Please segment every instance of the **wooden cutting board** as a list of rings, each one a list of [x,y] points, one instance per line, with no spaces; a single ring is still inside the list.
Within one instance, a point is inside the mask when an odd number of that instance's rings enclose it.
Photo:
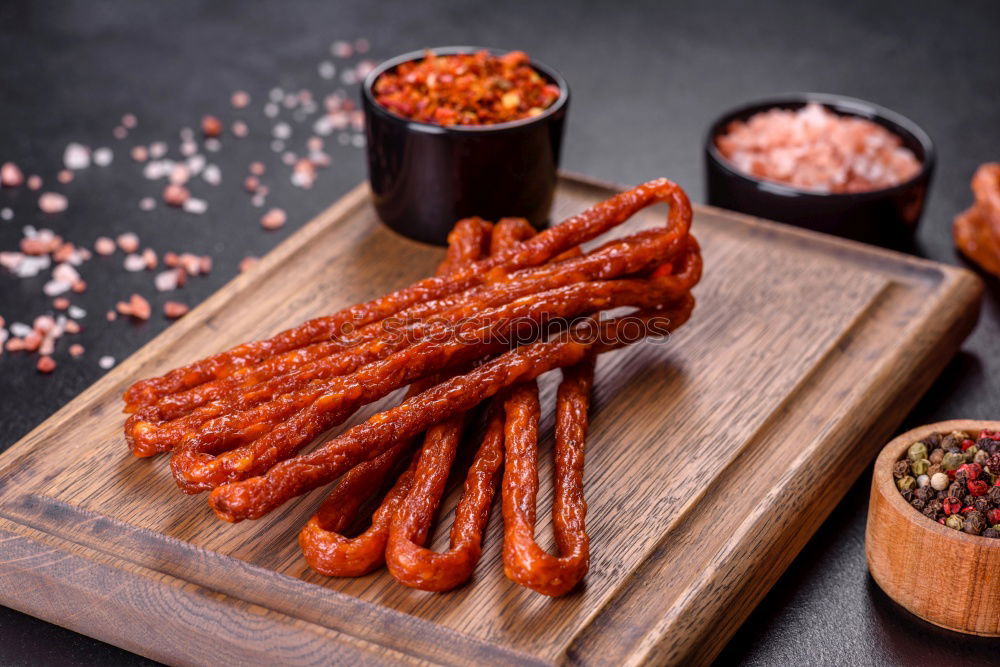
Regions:
[[[366,186],[360,186],[126,361],[0,456],[0,603],[145,655],[170,663],[582,663],[595,664],[709,662],[818,527],[956,350],[975,322],[982,285],[967,271],[705,207],[696,207],[694,232],[703,245],[706,269],[693,319],[666,341],[649,341],[599,359],[586,476],[593,564],[583,586],[563,599],[549,599],[513,585],[501,573],[499,510],[490,519],[484,555],[471,584],[450,594],[429,594],[399,586],[383,571],[358,579],[330,579],[308,570],[295,543],[298,530],[324,495],[319,490],[258,521],[231,525],[215,519],[202,496],[183,496],[169,477],[167,458],[134,459],[121,437],[120,393],[135,380],[408,284],[432,271],[442,251],[400,238],[377,223]],[[606,186],[566,176],[560,183],[554,218],[558,220],[610,195]],[[551,421],[544,422],[540,541],[553,545],[549,521]],[[444,545],[457,493],[451,489],[433,545]],[[664,210],[652,209],[637,216],[626,229],[662,224]],[[550,416],[555,377],[543,377],[543,402]]]

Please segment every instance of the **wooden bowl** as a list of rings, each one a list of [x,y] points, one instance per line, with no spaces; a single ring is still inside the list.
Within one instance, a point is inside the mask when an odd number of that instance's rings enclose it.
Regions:
[[[982,429],[1000,429],[1000,421],[951,420],[919,427],[898,436],[883,449],[875,463],[866,532],[866,555],[869,569],[874,579],[888,596],[918,617],[946,629],[983,636],[1000,636],[1000,540],[970,535],[946,527],[925,517],[905,501],[898,491],[892,476],[892,465],[900,459],[911,444],[935,432],[967,431],[977,434]]]

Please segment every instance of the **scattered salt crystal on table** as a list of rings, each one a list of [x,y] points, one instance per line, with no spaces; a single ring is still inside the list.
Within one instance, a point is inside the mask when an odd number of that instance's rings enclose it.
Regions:
[[[51,192],[46,192],[40,195],[38,203],[39,209],[45,213],[51,214],[58,213],[65,211],[68,206],[68,200],[64,195]]]
[[[327,61],[321,61],[318,66],[318,72],[320,77],[328,80],[333,79],[336,74],[336,68],[333,62]]]
[[[14,213],[12,209],[8,207],[3,207],[5,208],[0,209],[0,219],[7,221],[13,219]]]
[[[142,253],[141,256],[145,264],[145,268],[148,270],[152,270],[156,268],[158,261],[157,253],[151,248],[145,248]]]
[[[133,160],[137,162],[146,162],[149,158],[149,151],[147,147],[142,145],[136,145],[130,150],[130,155]]]
[[[207,201],[203,199],[191,197],[183,202],[182,207],[185,212],[198,215],[203,214],[207,211],[208,205]]]
[[[113,137],[120,140],[124,139],[128,136],[128,132],[126,128],[122,126],[117,126],[113,128],[112,133]]]
[[[352,56],[354,52],[353,46],[348,41],[339,40],[332,43],[331,48],[331,54],[339,58],[348,58]]]
[[[264,115],[269,118],[273,118],[277,116],[279,112],[279,108],[277,104],[270,102],[264,106]]]
[[[222,123],[216,116],[207,115],[203,117],[201,122],[202,132],[205,137],[216,137],[220,136],[224,129]]]
[[[23,173],[17,165],[11,162],[5,162],[0,168],[0,184],[4,187],[13,188],[18,187],[23,184],[24,180]]]
[[[244,121],[238,120],[232,123],[231,130],[235,137],[242,138],[248,136],[249,132],[248,125]]]
[[[135,253],[138,249],[140,244],[139,237],[134,233],[129,232],[118,235],[116,240],[119,248],[124,252],[129,253]]]
[[[68,349],[69,353],[72,357],[77,358],[81,357],[84,353],[85,349],[83,345],[77,343],[70,345]]]
[[[86,311],[82,308],[78,306],[74,305],[70,305],[67,312],[70,317],[74,319],[80,319],[86,316]]]
[[[249,172],[257,176],[261,176],[265,173],[266,169],[265,165],[261,162],[257,161],[250,164],[249,167]]]
[[[166,155],[168,148],[166,142],[158,141],[149,145],[149,156],[153,159],[159,159]]]
[[[178,271],[175,269],[171,269],[158,273],[154,279],[154,284],[156,289],[161,292],[175,290],[178,286]]]
[[[210,138],[205,140],[204,145],[205,149],[210,152],[218,152],[221,148],[221,143],[218,139],[214,138]]]
[[[141,255],[130,253],[123,259],[123,267],[126,271],[133,272],[141,271],[146,269],[146,262]]]
[[[102,147],[94,150],[92,154],[92,158],[95,165],[102,167],[110,165],[113,160],[113,152],[110,148]]]
[[[109,369],[115,365],[115,361],[114,357],[108,356],[101,356],[98,362],[99,367],[106,370]]]
[[[144,211],[149,211],[154,209],[156,205],[155,199],[151,197],[143,197],[139,202],[139,208]]]
[[[270,210],[262,216],[260,223],[263,228],[269,230],[273,230],[281,228],[285,223],[287,218],[286,213],[281,209],[275,208]]]
[[[68,169],[64,169],[57,173],[57,181],[63,184],[68,184],[73,180],[74,176],[73,171]]]
[[[205,157],[200,154],[195,154],[188,157],[185,163],[188,170],[191,175],[196,175],[202,172],[206,166],[207,162]]]
[[[291,137],[292,131],[291,127],[288,123],[282,122],[278,122],[272,129],[272,134],[277,139],[286,140]]]
[[[66,293],[72,288],[72,283],[57,280],[53,280],[47,281],[43,286],[43,293],[47,296],[51,297]]]
[[[167,301],[164,303],[163,310],[164,314],[167,318],[176,319],[183,316],[189,311],[189,307],[183,303],[175,301]]]
[[[238,269],[240,273],[245,273],[251,269],[259,262],[259,258],[252,256],[247,256],[242,259],[239,264]]]
[[[16,337],[23,338],[29,335],[34,329],[30,326],[21,322],[12,322],[9,327],[10,333]]]
[[[181,207],[190,197],[189,191],[181,185],[171,184],[164,189],[163,195],[163,199],[166,204],[176,207]]]
[[[137,125],[137,118],[135,114],[131,113],[127,113],[122,116],[120,123],[123,127],[130,129],[134,129]]]
[[[63,161],[66,168],[72,170],[81,170],[89,167],[91,160],[91,153],[89,148],[81,144],[73,142],[67,145],[64,151],[63,157]]]
[[[247,107],[250,103],[251,99],[249,94],[244,91],[235,91],[231,97],[231,103],[234,108],[239,109]]]
[[[73,284],[80,280],[80,276],[76,269],[69,263],[59,263],[53,270],[53,279]]]
[[[36,191],[42,188],[43,182],[42,178],[35,173],[27,178],[26,183],[28,189]]]
[[[201,174],[204,181],[214,186],[218,186],[221,182],[221,170],[218,165],[212,164],[208,164],[204,169]]]

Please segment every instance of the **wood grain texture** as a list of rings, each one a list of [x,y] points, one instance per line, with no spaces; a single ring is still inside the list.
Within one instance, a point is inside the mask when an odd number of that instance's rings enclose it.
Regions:
[[[925,425],[901,434],[884,447],[875,464],[866,533],[866,556],[872,577],[892,599],[917,616],[947,629],[984,636],[1000,636],[1000,540],[969,535],[941,525],[923,516],[904,500],[896,487],[892,474],[893,464],[902,458],[910,445],[933,433],[960,430],[978,434],[982,429],[1000,430],[1000,421],[953,420]],[[947,585],[942,589],[942,579],[929,572],[936,564],[947,567]]]
[[[812,534],[958,347],[976,321],[981,285],[970,272],[704,207],[696,207],[694,232],[702,243],[706,267],[693,320],[665,341],[651,341],[601,357],[597,367],[586,475],[593,563],[584,584],[566,598],[550,600],[512,584],[501,574],[499,511],[493,513],[481,562],[470,585],[448,594],[430,594],[401,587],[383,571],[357,579],[330,579],[307,570],[295,541],[298,530],[325,495],[319,490],[258,521],[232,525],[215,520],[201,496],[182,496],[171,481],[166,458],[134,459],[123,444],[120,394],[128,384],[245,340],[264,337],[292,324],[395,289],[431,272],[442,251],[403,239],[377,224],[365,186],[356,189],[49,419],[0,457],[0,515],[41,553],[38,570],[0,555],[0,573],[56,584],[43,564],[71,547],[75,558],[110,558],[123,570],[156,574],[157,586],[203,589],[238,616],[251,607],[276,615],[276,627],[247,635],[220,629],[215,640],[266,660],[285,628],[301,628],[302,652],[281,655],[287,663],[358,653],[391,663],[401,658],[440,663],[580,663],[708,662]],[[541,377],[543,407],[539,541],[550,548],[552,408],[559,373]],[[55,613],[34,588],[0,590],[0,601],[138,651],[111,623],[85,626]],[[567,177],[561,182],[553,218],[558,220],[608,196],[607,186]],[[455,482],[446,496],[433,548],[445,546],[459,490]],[[653,208],[635,217],[620,233],[662,223],[664,211]],[[134,605],[144,614],[157,607],[137,593],[116,607],[120,622]],[[213,618],[215,607],[200,609],[192,596],[191,622]],[[395,398],[361,411],[330,438]],[[177,662],[211,662],[187,655]]]

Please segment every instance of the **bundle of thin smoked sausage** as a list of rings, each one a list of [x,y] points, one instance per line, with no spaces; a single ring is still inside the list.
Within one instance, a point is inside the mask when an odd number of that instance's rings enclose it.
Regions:
[[[508,218],[493,224],[474,217],[459,221],[451,233],[447,254],[436,275],[374,300],[305,323],[266,340],[244,344],[154,378],[139,381],[125,392],[125,438],[134,456],[171,452],[172,475],[185,493],[209,492],[209,504],[219,517],[232,522],[261,517],[293,497],[338,480],[331,494],[302,530],[299,541],[310,567],[330,576],[360,576],[384,565],[404,585],[437,592],[456,588],[473,575],[497,486],[502,490],[504,572],[511,580],[546,595],[565,595],[585,576],[590,562],[583,489],[584,447],[596,355],[653,336],[663,336],[687,321],[695,304],[690,292],[701,276],[700,248],[690,232],[691,208],[684,191],[666,178],[639,185],[537,234],[524,219]],[[553,524],[559,557],[549,554],[535,542],[539,405],[536,377],[559,367],[563,375],[556,400]],[[437,553],[424,547],[466,431],[482,404],[486,420],[457,506],[448,550]],[[580,247],[657,201],[669,204],[667,225],[615,239],[584,253]],[[299,451],[362,407],[408,385],[406,399],[305,454]],[[351,538],[348,533],[372,506],[369,528]],[[601,313],[625,307],[633,311],[610,319]]]

